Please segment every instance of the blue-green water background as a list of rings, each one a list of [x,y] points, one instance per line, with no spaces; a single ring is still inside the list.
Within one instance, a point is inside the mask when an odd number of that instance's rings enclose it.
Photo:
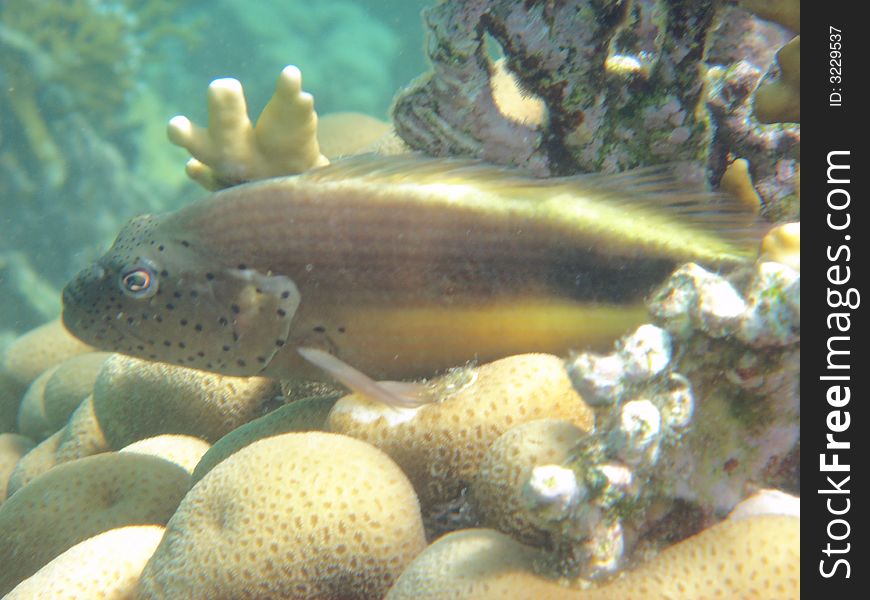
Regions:
[[[166,141],[165,126],[171,116],[184,113],[197,123],[205,123],[205,87],[216,77],[234,77],[243,82],[252,117],[256,116],[272,93],[278,72],[289,63],[302,68],[304,88],[314,95],[319,114],[354,110],[384,119],[394,93],[426,69],[420,10],[432,0],[331,0],[327,1],[275,0],[251,2],[239,0],[0,0],[0,296],[0,348],[16,334],[58,315],[58,291],[67,278],[107,248],[121,224],[135,214],[168,211],[206,193],[184,177],[185,152]]]

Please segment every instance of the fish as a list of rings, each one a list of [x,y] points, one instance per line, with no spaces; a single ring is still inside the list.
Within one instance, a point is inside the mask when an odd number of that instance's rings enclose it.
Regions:
[[[63,289],[63,323],[72,334],[99,349],[235,376],[258,375],[290,380],[361,378],[404,380],[431,376],[451,368],[526,352],[566,354],[572,350],[607,349],[615,338],[648,320],[643,298],[679,264],[690,260],[720,267],[751,261],[760,238],[754,216],[736,200],[685,182],[672,166],[643,168],[614,175],[595,174],[543,179],[475,161],[362,155],[294,176],[262,180],[227,188],[169,214],[137,216],[125,225],[107,253],[74,277]]]

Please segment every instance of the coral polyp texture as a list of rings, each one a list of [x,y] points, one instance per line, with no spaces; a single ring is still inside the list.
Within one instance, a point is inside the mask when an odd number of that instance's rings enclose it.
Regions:
[[[248,116],[247,104],[241,84],[235,79],[219,79],[212,82],[208,90],[208,127],[202,128],[194,125],[186,116],[176,116],[168,124],[168,134],[170,141],[188,150],[193,157],[187,164],[187,174],[206,188],[212,190],[231,186],[245,181],[302,172],[313,167],[328,164],[328,159],[320,153],[317,137],[317,116],[312,95],[302,91],[301,71],[291,64],[282,71],[277,83],[275,93],[262,112],[254,127]]]
[[[429,513],[439,505],[456,500],[463,490],[476,476],[489,447],[502,433],[519,424],[541,418],[562,418],[586,432],[593,427],[593,414],[572,386],[561,359],[553,355],[529,354],[510,357],[474,368],[465,369],[446,374],[430,383],[436,401],[417,408],[395,408],[358,394],[351,394],[339,400],[330,413],[327,425],[331,431],[365,440],[383,450],[400,465],[414,485],[424,510]]]
[[[320,433],[290,433],[257,441],[216,466],[192,488],[168,524],[166,535],[142,574],[138,599],[210,598],[380,598],[405,567],[425,546],[422,521],[415,493],[404,473],[383,453],[366,443],[339,435]]]
[[[442,537],[413,561],[386,596],[387,600],[411,600],[533,598],[551,598],[555,600],[704,600],[716,598],[739,598],[748,600],[795,599],[800,597],[799,519],[779,516],[765,516],[721,523],[669,548],[650,561],[614,580],[587,589],[569,586],[536,571],[543,558],[542,553],[493,530],[477,529],[458,532]]]

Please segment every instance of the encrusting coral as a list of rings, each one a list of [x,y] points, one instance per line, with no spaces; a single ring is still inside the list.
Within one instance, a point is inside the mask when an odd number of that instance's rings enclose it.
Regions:
[[[490,530],[466,530],[446,535],[421,553],[405,571],[387,595],[387,600],[437,600],[525,598],[551,598],[555,600],[710,600],[714,598],[741,598],[746,600],[795,599],[800,598],[800,519],[778,516],[764,516],[720,523],[663,551],[650,561],[614,580],[589,589],[563,587],[557,581],[535,573],[535,569],[544,559],[540,551],[524,546],[504,535]]]
[[[317,120],[313,97],[301,89],[301,72],[293,65],[284,68],[277,82],[275,94],[263,110],[254,127],[250,121],[241,83],[234,79],[217,79],[210,84],[208,92],[209,126],[204,129],[194,125],[185,116],[176,116],[170,122],[167,130],[170,141],[188,150],[193,157],[187,164],[187,174],[206,188],[212,190],[230,186],[246,181],[301,172],[316,166],[328,164],[328,159],[321,154],[316,136]]]
[[[522,166],[541,174],[563,174],[581,171],[621,170],[634,166],[677,160],[704,160],[710,131],[698,104],[702,100],[704,47],[716,13],[713,2],[687,2],[679,0],[657,3],[654,9],[645,3],[598,3],[578,0],[556,3],[532,3],[508,0],[479,0],[459,3],[440,3],[423,12],[429,35],[427,50],[433,69],[398,95],[391,110],[397,132],[411,147],[436,156],[474,156],[494,163]],[[538,97],[546,106],[546,117],[521,122],[502,111],[491,83],[497,73],[488,45],[497,45],[523,95]]]
[[[98,598],[102,600],[134,600],[137,582],[146,563],[162,538],[164,527],[157,525],[142,525],[122,527],[104,532],[79,543],[62,553],[34,574],[16,586],[4,599],[9,600],[90,600]]]
[[[534,467],[542,465],[557,465],[565,462],[573,449],[584,436],[586,432],[570,422],[553,419],[542,419],[516,425],[497,438],[489,448],[470,487],[469,500],[480,520],[481,526],[494,528],[510,535],[520,542],[540,547],[549,545],[549,532],[538,528],[530,511],[531,507],[523,492]]]
[[[101,532],[128,525],[147,524],[163,525],[167,522],[189,487],[189,475],[178,466],[159,458],[130,453],[111,453],[77,460],[54,468],[16,492],[0,508],[0,554],[0,594],[4,594],[70,547]]]
[[[414,491],[404,474],[384,453],[365,443],[340,435],[311,432],[279,435],[252,443],[216,466],[190,490],[167,526],[166,535],[142,574],[138,599],[213,598],[380,598],[408,562],[426,546],[419,507]]]

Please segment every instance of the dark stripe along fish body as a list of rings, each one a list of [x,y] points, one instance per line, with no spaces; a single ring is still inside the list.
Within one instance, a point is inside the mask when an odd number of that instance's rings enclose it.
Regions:
[[[606,346],[618,335],[645,320],[642,297],[679,262],[692,260],[713,266],[749,258],[758,235],[754,217],[732,202],[676,180],[670,168],[646,169],[611,176],[595,175],[539,180],[478,163],[434,159],[358,157],[298,176],[265,180],[224,190],[169,215],[136,217],[123,228],[111,249],[95,264],[81,272],[64,290],[64,323],[75,335],[99,348],[190,367],[236,375],[262,374],[286,379],[319,377],[296,352],[297,347],[320,348],[376,378],[405,378],[431,375],[444,368],[531,351],[563,353],[571,349]]]

